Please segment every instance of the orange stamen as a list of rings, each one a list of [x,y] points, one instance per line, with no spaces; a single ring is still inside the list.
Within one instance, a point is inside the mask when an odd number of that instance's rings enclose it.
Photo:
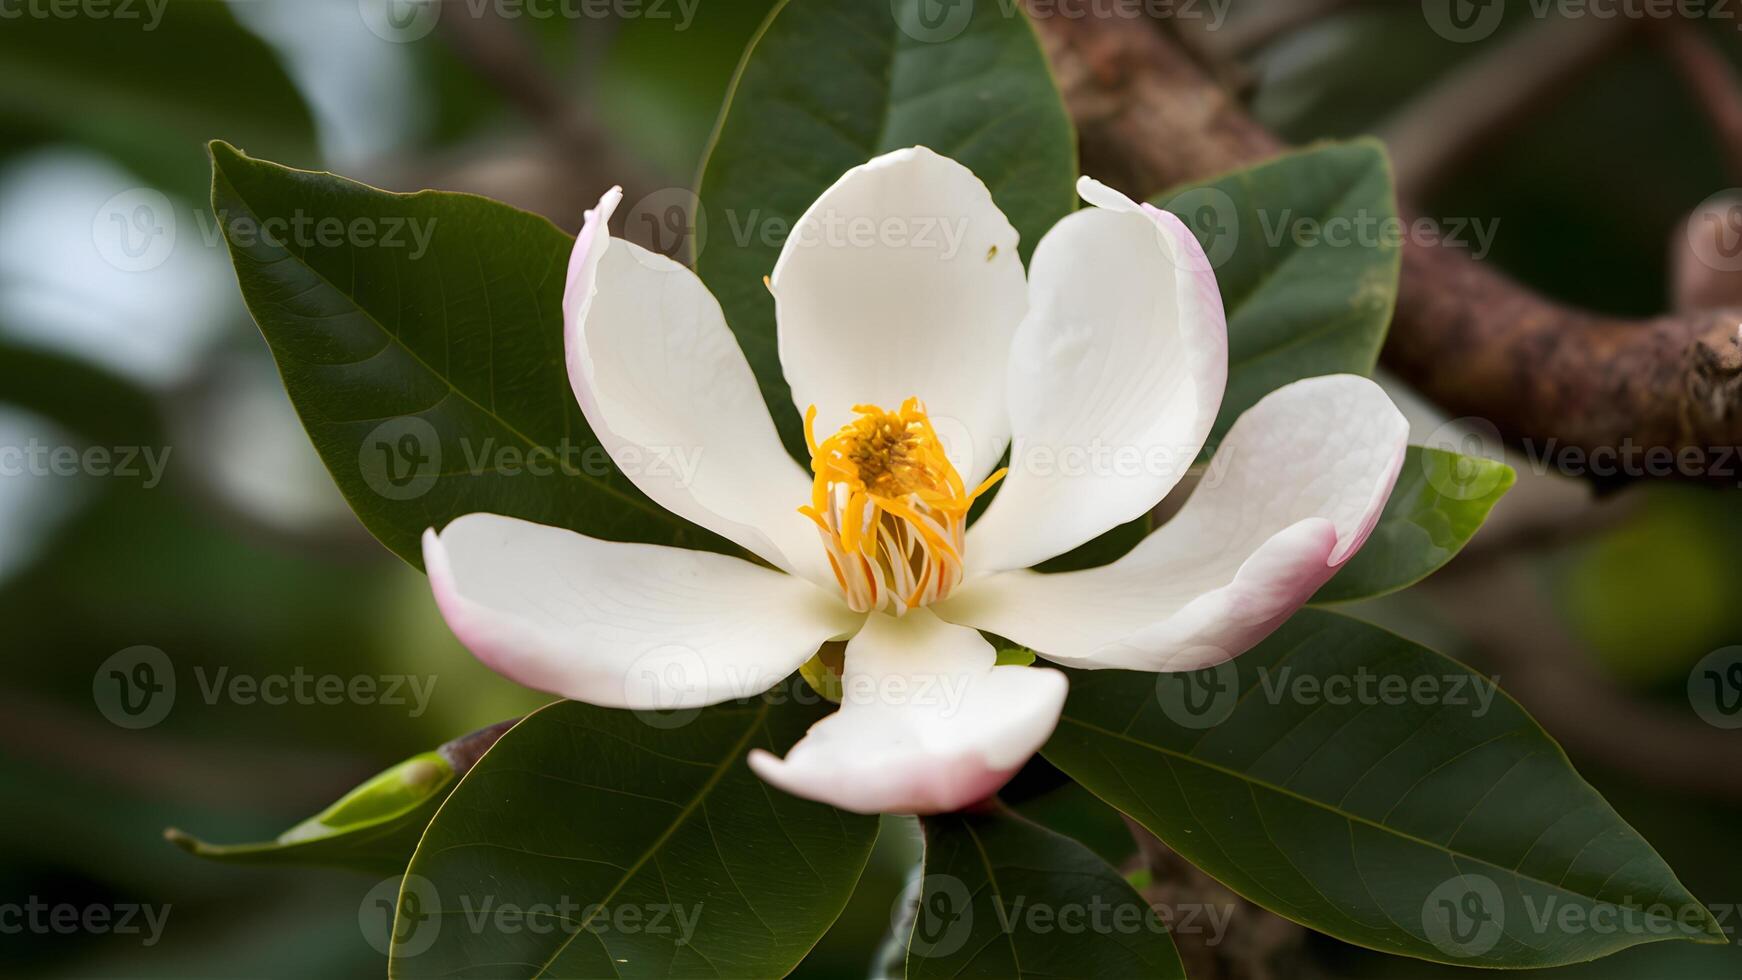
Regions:
[[[919,399],[908,397],[894,413],[868,403],[853,406],[858,416],[823,441],[815,437],[816,406],[805,411],[804,431],[814,477],[810,503],[798,510],[815,523],[838,579],[851,607],[864,612],[888,604],[896,614],[945,597],[960,582],[967,513],[975,501],[1007,474],[1001,469],[967,493]]]

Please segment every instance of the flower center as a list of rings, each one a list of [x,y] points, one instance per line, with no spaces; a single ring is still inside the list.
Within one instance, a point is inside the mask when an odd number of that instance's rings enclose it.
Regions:
[[[858,417],[819,444],[814,433],[815,405],[805,413],[805,431],[814,479],[811,503],[798,509],[816,523],[835,574],[850,607],[859,613],[886,607],[896,614],[946,598],[961,580],[966,517],[974,501],[1006,474],[1001,469],[969,493],[947,456],[919,399],[910,397],[893,413],[874,405],[855,405]]]

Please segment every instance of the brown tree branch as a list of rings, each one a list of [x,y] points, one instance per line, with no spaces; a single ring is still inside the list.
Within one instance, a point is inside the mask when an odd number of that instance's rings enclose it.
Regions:
[[[1513,443],[1528,441],[1572,470],[1575,456],[1649,450],[1670,458],[1667,475],[1708,476],[1742,439],[1742,309],[1712,310],[1640,320],[1611,317],[1561,306],[1452,248],[1404,245],[1402,286],[1383,360],[1398,374],[1452,414],[1484,417]],[[1084,170],[1138,195],[1248,165],[1286,148],[1208,76],[1166,32],[1128,18],[1045,16],[1035,20],[1078,129]]]
[[[1718,145],[1725,157],[1731,182],[1742,182],[1742,80],[1720,50],[1701,34],[1699,27],[1683,19],[1650,20],[1653,39],[1675,69],[1713,127]]]

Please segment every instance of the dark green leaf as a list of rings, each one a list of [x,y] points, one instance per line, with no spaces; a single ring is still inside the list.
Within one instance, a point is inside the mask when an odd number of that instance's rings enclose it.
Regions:
[[[1410,446],[1395,488],[1373,533],[1358,553],[1312,598],[1315,603],[1327,603],[1369,598],[1402,589],[1428,576],[1454,558],[1481,527],[1491,509],[1516,481],[1516,473],[1504,463],[1477,456],[1466,456],[1438,449]]]
[[[1544,967],[1586,960],[1641,943],[1676,938],[1722,942],[1719,926],[1644,840],[1576,773],[1557,744],[1515,703],[1463,665],[1378,628],[1327,611],[1305,610],[1250,652],[1216,669],[1154,678],[1119,671],[1073,672],[1070,696],[1046,757],[1200,867],[1249,899],[1285,917],[1352,943],[1387,952],[1465,966]]]
[[[271,347],[290,397],[325,464],[365,526],[396,554],[421,566],[420,534],[466,513],[484,510],[614,539],[716,547],[718,541],[647,500],[624,478],[592,436],[566,378],[560,303],[571,239],[544,219],[477,196],[449,193],[391,194],[327,174],[297,171],[249,158],[224,143],[213,143],[213,208],[224,228],[245,301]]]
[[[9,132],[8,150],[20,141],[73,141],[109,154],[161,190],[196,198],[201,191],[201,149],[213,136],[225,136],[257,150],[302,160],[315,152],[313,118],[275,53],[265,42],[238,24],[227,3],[158,2],[111,3],[110,16],[11,16],[0,31],[0,131]]]
[[[1227,391],[1211,440],[1217,443],[1240,413],[1277,387],[1303,378],[1336,373],[1371,374],[1392,314],[1400,265],[1397,214],[1389,162],[1382,147],[1373,140],[1307,148],[1243,171],[1159,195],[1154,202],[1177,215],[1198,235],[1215,270],[1228,319],[1229,369]]]
[[[695,262],[746,352],[789,449],[802,449],[799,420],[778,365],[772,301],[761,280],[772,271],[786,232],[810,204],[845,171],[883,152],[918,144],[955,159],[979,175],[1019,233],[1025,260],[1042,233],[1074,207],[1075,137],[1035,35],[1020,10],[1003,3],[957,4],[942,10],[934,28],[927,16],[941,12],[928,0],[791,0],[777,8],[741,64],[702,173],[698,192],[706,219]]]
[[[162,421],[155,397],[143,387],[81,357],[0,337],[0,401],[41,415],[74,431],[78,436],[95,444],[153,446],[163,443]]]
[[[758,700],[665,714],[610,710],[567,701],[536,712],[507,734],[455,790],[429,828],[411,864],[400,904],[390,974],[395,977],[778,977],[791,970],[834,921],[854,888],[876,836],[877,820],[791,797],[762,783],[743,761],[752,747],[783,753],[820,714],[814,708]]]
[[[469,735],[401,762],[358,786],[321,813],[290,828],[272,841],[230,845],[210,844],[172,827],[164,832],[168,841],[197,856],[229,863],[270,865],[313,865],[345,868],[395,875],[403,873],[422,834],[455,783],[513,722],[507,722]]]
[[[1037,570],[1046,573],[1064,572],[1103,566],[1119,559],[1136,547],[1154,528],[1149,514],[1116,527],[1066,553],[1047,560],[1037,566]]]
[[[1090,978],[1105,977],[1182,978],[1186,976],[1163,921],[1117,872],[1087,847],[1003,809],[993,813],[953,814],[925,818],[925,873],[908,947],[907,980],[930,978]]]

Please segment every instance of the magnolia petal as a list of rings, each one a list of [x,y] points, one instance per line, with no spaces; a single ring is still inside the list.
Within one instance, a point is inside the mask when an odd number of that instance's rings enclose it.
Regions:
[[[790,233],[769,282],[776,302],[780,359],[798,412],[817,406],[816,432],[825,437],[853,418],[853,405],[867,403],[893,409],[910,396],[922,399],[953,462],[971,487],[991,471],[1009,439],[1005,367],[1012,337],[1027,308],[1017,234],[982,183],[967,168],[922,146],[887,153],[847,172],[812,204]]]
[[[1378,385],[1362,377],[1339,375],[1301,380],[1274,391],[1237,419],[1202,482],[1179,514],[1125,557],[1105,567],[1055,575],[1007,571],[969,583],[938,608],[940,617],[1003,635],[1051,659],[1074,666],[1186,671],[1219,663],[1249,649],[1306,602],[1364,542],[1378,520],[1403,462],[1409,425]]]
[[[569,531],[491,514],[470,514],[424,534],[424,560],[438,606],[454,634],[490,668],[526,686],[602,706],[642,709],[693,707],[757,695],[795,671],[825,641],[851,632],[859,621],[840,600],[804,580],[727,556],[660,546],[602,541]]]
[[[615,187],[588,214],[571,257],[564,303],[567,363],[572,388],[597,439],[633,483],[659,505],[738,544],[774,564],[824,585],[834,585],[814,525],[796,511],[811,497],[809,477],[782,447],[748,364],[727,325],[718,302],[694,274],[676,262],[608,234],[608,221],[622,194]]]
[[[765,780],[790,793],[860,813],[938,813],[960,809],[994,794],[1048,738],[1057,722],[1066,691],[1065,675],[1055,670],[1023,666],[995,666],[996,652],[976,631],[942,622],[923,608],[899,617],[873,613],[846,648],[841,709],[819,722],[782,759],[761,751],[752,752],[748,763]]]
[[[1030,313],[1018,329],[1009,364],[1010,407],[1014,437],[1010,470],[989,508],[970,533],[966,557],[972,573],[1031,567],[1150,511],[1179,481],[1204,445],[1222,399],[1227,375],[1226,319],[1212,270],[1196,237],[1172,214],[1133,201],[1086,176],[1079,181],[1079,194],[1093,205],[1063,219],[1041,239],[1030,266]]]

